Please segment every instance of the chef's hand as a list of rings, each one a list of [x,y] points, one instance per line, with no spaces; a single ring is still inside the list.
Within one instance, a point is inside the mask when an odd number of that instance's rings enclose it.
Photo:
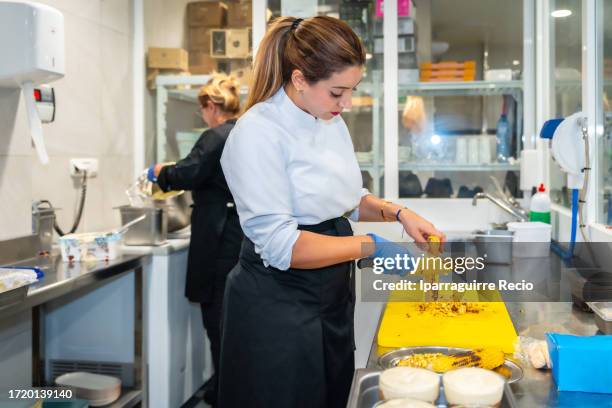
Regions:
[[[398,218],[407,234],[414,239],[416,244],[422,249],[434,250],[434,248],[428,248],[428,237],[433,236],[438,237],[440,243],[438,251],[443,251],[444,243],[446,239],[446,235],[434,227],[434,225],[425,219],[407,208],[405,208],[400,211]]]
[[[155,183],[157,182],[157,178],[159,175],[162,168],[169,165],[173,164],[175,163],[166,162],[168,163],[157,163],[150,166],[147,170],[147,179],[152,182]]]
[[[375,248],[374,253],[367,258],[376,265],[377,263],[384,268],[384,274],[396,274],[402,276],[404,276],[414,270],[414,265],[411,253],[403,246],[388,240],[374,233],[368,233],[367,235],[371,237],[374,242]],[[385,267],[389,264],[393,264],[391,268]],[[393,259],[393,262],[389,261],[385,259]]]

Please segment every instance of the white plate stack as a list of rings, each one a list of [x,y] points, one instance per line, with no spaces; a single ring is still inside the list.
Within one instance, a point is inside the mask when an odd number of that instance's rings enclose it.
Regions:
[[[121,382],[118,378],[105,375],[96,374],[85,372],[74,372],[61,375],[54,380],[58,386],[71,387],[74,391],[75,397],[81,399],[88,400],[90,406],[96,407],[110,404],[119,398],[121,391]]]

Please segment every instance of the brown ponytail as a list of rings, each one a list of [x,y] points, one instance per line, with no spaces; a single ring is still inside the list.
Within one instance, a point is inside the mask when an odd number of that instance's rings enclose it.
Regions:
[[[271,97],[286,83],[290,80],[293,70],[297,69],[301,71],[308,82],[313,84],[321,80],[328,79],[331,75],[351,66],[361,66],[365,64],[365,50],[360,40],[347,24],[338,19],[326,16],[316,16],[304,20],[300,20],[293,17],[281,17],[272,22],[259,47],[254,63],[253,69],[254,73],[245,107],[245,111],[254,105]]]

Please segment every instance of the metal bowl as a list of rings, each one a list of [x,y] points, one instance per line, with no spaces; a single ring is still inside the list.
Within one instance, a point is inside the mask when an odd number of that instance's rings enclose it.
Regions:
[[[378,362],[379,367],[383,369],[391,368],[397,366],[400,360],[409,356],[417,354],[438,353],[449,355],[451,354],[470,351],[470,349],[435,346],[426,346],[422,347],[416,347],[396,349],[379,357]],[[522,368],[512,361],[506,358],[503,366],[507,368],[511,373],[509,378],[507,379],[508,383],[513,383],[518,381],[522,378],[523,374]]]
[[[180,230],[191,224],[191,206],[192,202],[191,194],[185,191],[175,191],[156,196],[153,194],[153,203],[156,208],[163,208],[167,214],[167,229],[168,233]]]

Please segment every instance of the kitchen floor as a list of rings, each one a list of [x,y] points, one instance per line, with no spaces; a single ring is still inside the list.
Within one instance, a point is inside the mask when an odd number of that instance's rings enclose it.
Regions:
[[[211,408],[211,406],[206,403],[202,400],[203,395],[203,391],[204,390],[200,389],[190,399],[181,406],[181,408]]]

